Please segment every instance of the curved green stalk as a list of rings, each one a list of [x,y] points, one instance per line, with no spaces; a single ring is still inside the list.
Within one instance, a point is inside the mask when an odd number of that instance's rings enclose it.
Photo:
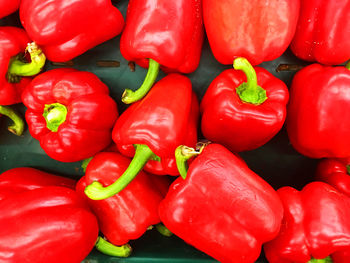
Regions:
[[[14,134],[18,136],[22,135],[22,134],[24,130],[24,122],[22,118],[12,109],[9,107],[0,105],[0,114],[4,115],[10,118],[13,122],[13,124],[9,126],[8,125],[8,130]]]
[[[350,70],[350,62],[349,60],[345,67]]]
[[[137,175],[143,168],[148,161],[152,159],[160,160],[158,156],[155,155],[152,151],[147,145],[137,144],[135,147],[135,154],[126,171],[112,184],[106,187],[103,186],[100,182],[96,181],[89,185],[85,189],[85,193],[90,199],[97,200],[102,200],[110,197],[117,194],[125,188]]]
[[[247,78],[247,82],[242,83],[241,85],[236,88],[236,91],[238,95],[243,102],[250,103],[255,105],[259,105],[263,103],[267,98],[266,94],[266,90],[259,86],[258,87],[257,80],[257,76],[255,71],[251,64],[249,63],[247,59],[241,57],[237,57],[234,61],[233,65],[236,70],[242,70],[245,74]]]
[[[18,56],[13,59],[10,63],[8,70],[8,75],[11,77],[21,76],[22,77],[29,76],[33,76],[37,74],[41,71],[45,64],[46,60],[46,58],[44,54],[40,48],[34,42],[27,45],[26,52],[30,53],[31,62],[25,62],[21,60]]]
[[[121,257],[128,257],[131,255],[132,249],[130,245],[128,244],[127,244],[120,246],[116,246],[109,242],[103,238],[99,236],[95,245],[96,249],[102,253],[110,256]]]
[[[135,91],[126,88],[122,96],[122,101],[127,104],[130,104],[139,100],[143,98],[149,91],[152,87],[157,78],[159,72],[160,64],[152,59],[149,59],[149,66],[147,74],[143,83],[140,88]]]
[[[93,158],[94,157],[89,157],[91,158],[84,159],[82,162],[81,167],[84,173],[85,173],[88,165]]]
[[[156,228],[159,233],[164,236],[169,237],[173,235],[173,234],[168,228],[163,225],[165,224],[160,223],[156,225]]]
[[[187,177],[188,165],[187,161],[193,157],[200,155],[203,150],[208,143],[202,143],[200,142],[196,148],[199,148],[196,150],[187,146],[181,145],[177,147],[175,151],[175,155],[177,167],[181,177],[184,179]]]

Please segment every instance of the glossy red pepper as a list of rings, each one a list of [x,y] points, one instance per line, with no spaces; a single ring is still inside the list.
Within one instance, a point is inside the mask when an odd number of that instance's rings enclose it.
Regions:
[[[245,58],[237,58],[234,62],[234,69],[226,70],[222,73],[211,83],[204,96],[200,106],[202,117],[201,126],[203,134],[208,140],[219,143],[225,146],[233,152],[238,152],[255,149],[263,145],[276,135],[282,127],[286,117],[286,106],[289,96],[288,90],[284,82],[274,76],[266,70],[259,67],[253,68]]]
[[[283,263],[330,262],[328,256],[332,257],[334,263],[345,263],[345,261],[337,261],[333,254],[334,252],[339,258],[339,254],[346,250],[350,251],[350,199],[331,186],[322,182],[314,182],[305,186],[302,191],[298,191],[290,187],[283,187],[277,191],[282,201],[284,209],[284,217],[280,232],[277,238],[264,245],[265,255],[270,263]],[[325,260],[314,261],[312,258]],[[350,258],[348,257],[347,262],[349,262]],[[346,256],[346,253],[341,256]]]
[[[209,144],[190,165],[187,173],[183,161],[197,153],[193,149],[185,147],[179,147],[177,151],[177,159],[181,173],[185,179],[179,177],[171,186],[165,199],[160,203],[159,212],[161,220],[170,231],[198,249],[213,257],[221,262],[248,263],[253,263],[259,256],[262,244],[274,238],[278,233],[283,213],[282,205],[277,194],[269,184],[248,168],[244,161],[219,144]]]
[[[345,158],[343,159],[324,159],[319,162],[317,167],[316,174],[316,179],[324,182],[332,186],[341,192],[350,197],[350,183],[349,168],[350,158]],[[348,250],[336,252],[332,254],[332,258],[334,262],[339,263],[348,263],[350,260],[350,247]]]
[[[300,4],[300,0],[256,0],[252,1],[238,0],[203,0],[203,13],[204,23],[210,46],[215,57],[221,64],[231,64],[234,58],[239,57],[246,57],[252,65],[257,65],[265,61],[273,60],[281,56],[288,47],[293,37],[296,28],[298,17]]]
[[[118,35],[122,31],[124,24],[124,20],[119,10],[112,5],[111,0],[94,0],[76,1],[54,0],[50,1],[34,0],[21,0],[20,9],[20,16],[21,22],[28,34],[37,44],[41,46],[48,59],[57,62],[66,62],[82,54],[88,50]]]
[[[349,196],[350,198],[350,174],[349,176],[350,168],[350,158],[345,158],[343,159],[324,159],[320,161],[317,167],[316,174],[316,179],[327,183],[331,185],[341,192]]]
[[[0,19],[14,12],[18,9],[20,4],[20,0],[0,0]]]
[[[73,189],[73,191],[76,187],[76,181],[72,179],[55,175],[38,170],[33,168],[25,167],[21,167],[19,168],[14,168],[4,172],[0,176],[0,201],[9,198],[9,197],[20,196],[23,192],[30,191],[41,188],[44,188],[52,186],[56,186]],[[115,246],[111,244],[103,238],[99,237],[96,242],[95,246],[97,247],[99,251],[105,254],[113,256],[120,256],[120,248]],[[43,202],[48,201],[52,202],[52,200],[43,200]],[[82,201],[87,197],[82,198],[80,197]],[[84,208],[88,209],[87,204]]]
[[[16,27],[0,27],[0,105],[9,105],[21,102],[21,94],[24,88],[29,84],[31,80],[30,76],[38,74],[41,70],[45,63],[46,58],[39,48],[34,43],[30,44],[31,41],[24,30]],[[25,52],[30,55],[29,62],[25,54]]]
[[[118,179],[128,167],[131,160],[128,158],[118,153],[108,152],[104,152],[96,155],[88,164],[85,176],[81,178],[77,185],[77,191],[87,199],[90,207],[98,218],[100,229],[109,242],[120,247],[122,257],[130,254],[131,250],[130,246],[124,245],[131,240],[137,239],[143,235],[150,226],[160,223],[158,212],[158,205],[165,195],[154,185],[156,180],[161,185],[170,185],[168,178],[148,174],[142,171],[139,174],[125,189],[118,194],[104,200],[97,201],[86,198],[84,191],[85,187],[95,181],[101,182],[104,186],[108,186]]]
[[[344,67],[337,67],[323,66],[319,64],[314,64],[301,69],[294,77],[290,91],[290,101],[287,110],[287,129],[289,138],[291,143],[296,150],[302,154],[312,158],[345,158],[350,156],[350,123],[346,121],[350,116],[350,70]]]
[[[148,67],[148,73],[142,86],[135,92],[129,89],[126,89],[121,100],[126,103],[132,103],[144,97],[152,86],[156,79],[160,67],[165,71],[187,73],[193,72],[199,65],[204,33],[202,17],[202,8],[201,1],[195,0],[161,1],[163,0],[131,0],[128,5],[126,25],[121,37],[120,47],[121,53],[128,61],[134,61],[143,67]]]
[[[122,154],[134,158],[125,172],[117,181],[108,187],[104,187],[97,181],[88,186],[85,192],[90,198],[98,200],[108,198],[121,191],[127,184],[131,182],[143,167],[152,174],[165,175],[178,175],[174,153],[177,146],[184,144],[195,146],[197,139],[197,126],[199,111],[198,101],[193,91],[191,82],[187,77],[177,74],[170,74],[158,82],[146,96],[144,99],[133,104],[120,116],[115,125],[113,131],[113,139]]]
[[[8,262],[65,263],[74,263],[81,262],[89,253],[93,248],[98,237],[98,224],[96,218],[88,209],[85,204],[75,191],[67,188],[51,186],[27,191],[11,196],[0,201],[0,209],[1,213],[0,224],[7,227],[0,227],[0,262]]]
[[[350,9],[350,1],[348,0],[327,1],[311,0],[301,0],[300,14],[295,34],[291,44],[291,50],[296,56],[304,60],[311,61],[316,61],[323,64],[333,65],[340,64],[350,59],[350,43],[349,39],[350,25],[349,17]]]
[[[3,114],[4,115],[10,118],[13,123],[14,124],[9,125],[8,128],[9,131],[18,136],[22,135],[22,134],[24,130],[24,122],[21,116],[15,111],[11,108],[7,106],[1,106],[0,104],[0,118]]]
[[[71,189],[75,189],[76,181],[72,179],[59,176],[44,172],[40,170],[32,168],[26,167],[21,167],[19,168],[14,168],[6,171],[0,174],[0,201],[10,196],[12,196],[25,191],[32,190],[49,186],[59,186],[66,187]]]
[[[34,138],[39,140],[41,146],[48,155],[56,160],[64,162],[72,162],[82,160],[92,156],[109,145],[111,141],[111,134],[112,128],[118,116],[118,112],[116,103],[109,95],[109,91],[107,86],[99,80],[97,76],[89,72],[84,72],[73,69],[55,69],[46,72],[35,78],[27,87],[23,93],[23,102],[28,109],[26,112],[26,118],[30,133]]]

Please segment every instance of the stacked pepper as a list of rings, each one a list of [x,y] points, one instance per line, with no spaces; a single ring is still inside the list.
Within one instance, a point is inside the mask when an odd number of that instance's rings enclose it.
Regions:
[[[287,130],[292,145],[302,154],[312,158],[330,157],[343,159],[326,159],[318,167],[318,178],[330,184],[311,183],[300,192],[290,187],[281,188],[277,193],[265,181],[249,169],[240,157],[231,153],[255,149],[266,143],[279,132],[284,123],[289,93],[284,83],[262,68],[251,66],[279,57],[287,48],[297,27],[291,48],[296,55],[306,60],[313,60],[326,64],[339,64],[349,58],[347,36],[350,18],[332,25],[318,22],[349,16],[349,0],[326,3],[314,1],[269,0],[245,2],[238,0],[203,0],[203,14],[201,0],[184,1],[131,0],[128,7],[126,27],[121,38],[121,53],[127,59],[149,68],[146,78],[140,90],[125,89],[122,100],[126,103],[135,102],[118,118],[117,104],[110,98],[108,88],[93,74],[72,69],[56,69],[44,73],[32,80],[31,76],[38,74],[45,63],[45,56],[56,62],[68,61],[120,33],[124,25],[123,17],[109,0],[90,0],[82,4],[78,1],[52,0],[22,0],[20,6],[20,20],[26,31],[12,27],[0,27],[0,87],[0,105],[11,105],[23,101],[27,108],[26,117],[31,135],[38,140],[47,154],[58,161],[71,162],[94,156],[77,186],[78,196],[73,190],[75,182],[28,168],[12,170],[0,175],[0,224],[4,226],[0,231],[0,261],[23,261],[35,254],[35,262],[80,262],[96,244],[98,250],[114,256],[124,257],[130,255],[131,248],[126,242],[140,237],[149,227],[162,221],[170,230],[190,244],[222,262],[254,262],[259,255],[262,244],[268,242],[265,246],[266,257],[271,262],[327,262],[344,263],[350,261],[349,190],[349,177],[346,172],[349,153],[347,110],[349,103],[349,67],[330,67],[314,64],[298,72],[293,81],[287,119]],[[219,62],[225,64],[234,63],[234,68],[223,72],[212,82],[201,103],[203,136],[230,149],[214,143],[196,150],[181,145],[195,146],[199,111],[198,101],[189,78],[171,72],[190,73],[198,67],[203,39],[203,16],[211,50]],[[18,135],[23,132],[24,122],[8,107],[0,106],[0,113],[8,116],[16,123],[8,129]],[[0,18],[18,9],[19,1],[4,2],[0,0]],[[120,153],[98,153],[110,144],[113,138]],[[170,74],[161,80],[148,92],[156,81],[159,68]],[[167,175],[179,175],[183,178],[177,178],[170,188]],[[98,227],[95,215],[105,238],[97,238]],[[37,42],[32,44],[26,33]],[[143,169],[159,176],[148,175]],[[24,225],[20,232],[16,225]],[[29,237],[22,243],[23,235]],[[299,6],[301,10],[297,26]]]
[[[0,175],[0,208],[2,213],[0,221],[3,226],[0,230],[0,262],[23,262],[29,260],[35,262],[79,262],[85,258],[94,246],[98,236],[98,227],[96,218],[73,189],[76,183],[74,180],[50,174],[31,168],[15,168]]]
[[[90,0],[82,2],[78,1],[52,0],[54,1],[30,0],[21,0],[20,7],[20,16],[21,22],[28,34],[37,44],[41,46],[44,52],[50,61],[61,62],[66,62],[82,54],[88,50],[116,36],[122,31],[124,24],[124,20],[119,10],[112,5],[110,0]]]
[[[41,146],[48,155],[54,159],[63,162],[70,162],[79,161],[90,157],[102,150],[110,144],[111,140],[111,130],[118,116],[118,111],[116,103],[109,95],[109,90],[107,86],[99,80],[97,76],[89,72],[83,72],[73,69],[62,68],[48,71],[35,78],[26,88],[22,95],[24,105],[27,106],[26,117],[30,133],[34,138],[39,140]],[[94,138],[93,142],[90,138]]]
[[[164,196],[164,189],[167,191],[169,184],[167,177],[152,176],[142,171],[138,175],[125,189],[118,194],[104,200],[95,201],[87,198],[84,192],[87,185],[97,180],[101,182],[106,186],[111,184],[120,177],[130,164],[130,159],[125,157],[118,153],[110,152],[97,153],[87,166],[85,176],[80,179],[77,185],[77,190],[79,194],[85,198],[97,217],[99,222],[100,229],[108,241],[119,248],[113,250],[114,256],[123,257],[129,256],[131,252],[131,248],[127,243],[132,239],[137,239],[147,231],[152,226],[160,223],[158,212],[158,207],[160,202]]]
[[[106,199],[122,191],[137,175],[144,167],[146,171],[160,175],[178,175],[179,173],[176,167],[175,154],[175,148],[182,144],[187,144],[194,146],[197,140],[197,125],[199,108],[196,96],[193,92],[191,82],[187,77],[177,74],[170,74],[158,82],[148,94],[141,100],[133,104],[120,116],[115,125],[113,131],[113,138],[120,152],[125,155],[133,158],[127,170],[112,184],[105,187],[97,180],[91,183],[85,190],[86,195],[90,198],[96,200]]]
[[[34,43],[32,43],[25,31],[22,29],[14,27],[0,27],[0,43],[1,41],[0,50],[0,105],[9,105],[21,102],[21,95],[25,87],[29,84],[31,80],[30,76],[34,76],[40,72],[45,64],[46,58],[39,47]],[[31,56],[28,58],[28,54]]]
[[[350,126],[347,121],[350,117],[349,111],[350,107],[350,62],[346,67],[342,66],[333,67],[314,64],[308,66],[296,73],[291,86],[290,101],[288,108],[287,121],[287,129],[290,142],[297,151],[306,156],[313,158],[346,158],[350,156],[350,140],[348,135],[350,131]]]
[[[231,64],[235,57],[243,57],[247,58],[249,62],[255,65],[278,58],[288,47],[293,37],[298,20],[300,0],[266,0],[262,1],[258,0],[249,1],[239,0],[203,0],[203,10],[204,22],[206,31],[211,49],[216,59],[223,64]]]
[[[284,209],[284,216],[281,229],[277,238],[266,244],[264,248],[266,256],[269,262],[273,263],[306,262],[333,262],[327,257],[331,256],[334,263],[344,263],[349,261],[350,241],[350,226],[349,222],[350,214],[350,199],[329,185],[321,182],[314,182],[305,186],[300,192],[291,187],[283,187],[277,191],[282,201]],[[315,258],[315,261],[311,258]]]
[[[324,159],[320,161],[317,167],[316,174],[316,179],[327,183],[331,185],[343,193],[350,196],[350,174],[349,176],[350,168],[350,161],[348,157],[343,159]]]
[[[279,132],[283,125],[286,117],[286,106],[289,96],[288,90],[285,84],[266,70],[262,68],[258,67],[253,68],[247,60],[243,58],[236,58],[233,65],[235,69],[230,69],[223,72],[213,81],[206,92],[200,105],[202,116],[201,128],[204,136],[208,139],[214,142],[220,143],[225,146],[233,152],[238,152],[256,149],[266,143]]]
[[[301,1],[300,14],[295,35],[294,36],[291,45],[292,52],[298,57],[304,60],[311,61],[316,61],[323,64],[330,65],[336,65],[346,62],[350,57],[350,42],[348,39],[348,35],[350,28],[349,16],[350,6],[348,0],[332,1],[327,1],[309,0],[307,1]]]
[[[282,205],[276,193],[270,185],[248,168],[244,161],[219,144],[210,144],[198,153],[189,147],[181,146],[177,149],[177,162],[182,175],[171,186],[167,195],[160,205],[159,210],[161,220],[169,230],[190,244],[221,262],[252,263],[259,257],[261,245],[275,237],[279,230],[283,212]],[[195,155],[199,155],[190,165],[187,172],[186,161]]]
[[[20,4],[20,0],[10,0],[12,1],[5,0],[1,0],[0,3],[0,19],[14,12],[18,9]]]
[[[202,6],[201,1],[195,0],[161,1],[163,0],[131,0],[128,5],[126,26],[121,37],[120,48],[123,57],[128,60],[134,61],[143,67],[148,67],[148,72],[143,84],[136,92],[127,88],[123,94],[122,101],[127,104],[132,103],[144,97],[150,89],[156,80],[160,67],[167,72],[192,73],[198,66],[202,48],[204,34],[202,16]]]

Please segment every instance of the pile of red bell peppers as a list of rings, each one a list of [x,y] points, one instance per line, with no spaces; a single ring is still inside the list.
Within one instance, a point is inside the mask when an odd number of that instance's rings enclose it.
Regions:
[[[220,262],[255,263],[263,249],[266,261],[273,263],[350,262],[350,62],[344,65],[350,58],[350,0],[328,1],[306,0],[178,0],[129,0],[126,15],[122,14],[111,0],[70,1],[66,0],[26,0],[10,1],[0,0],[0,19],[10,15],[18,17],[22,27],[0,26],[0,114],[9,117],[13,123],[7,128],[17,136],[30,136],[39,141],[42,152],[59,163],[82,162],[83,171],[80,178],[64,177],[45,172],[45,164],[40,170],[27,167],[15,167],[0,174],[0,262],[43,262],[79,263],[87,257],[94,247],[102,253],[116,257],[132,257],[131,240],[136,240],[154,227],[165,236],[174,235]],[[302,189],[295,189],[293,185],[276,189],[249,168],[239,153],[259,149],[282,131],[286,131],[290,144],[302,156],[320,160],[312,178]],[[113,97],[109,87],[94,73],[65,67],[46,71],[45,62],[66,63],[112,38],[120,40],[120,52],[125,59],[148,69],[141,87],[126,87],[121,98]],[[200,65],[203,41],[208,41],[208,46],[218,63],[232,66],[217,76],[203,90],[202,97],[195,93],[191,79],[187,74],[195,71]],[[290,86],[264,68],[263,62],[272,61],[282,56],[288,48],[298,58],[304,61],[303,68],[296,72]],[[25,107],[25,120],[15,109],[21,102]],[[130,104],[121,113],[118,107],[121,103]],[[158,76],[160,69],[166,74],[161,80]]]

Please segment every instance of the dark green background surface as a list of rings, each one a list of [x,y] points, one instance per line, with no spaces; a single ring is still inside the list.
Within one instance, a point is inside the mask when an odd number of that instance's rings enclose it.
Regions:
[[[289,143],[285,128],[268,143],[259,149],[240,154],[251,168],[268,182],[276,189],[282,186],[290,185],[299,189],[311,180],[315,170],[316,160],[309,159],[297,153]],[[109,86],[112,96],[117,102],[121,112],[127,107],[120,102],[121,94],[125,88],[135,89],[140,86],[146,74],[146,70],[137,66],[135,72],[131,71],[126,60],[121,55],[119,49],[119,36],[107,42],[102,44],[73,60],[74,68],[95,73],[101,80]],[[22,137],[17,137],[6,131],[8,121],[4,117],[0,121],[0,173],[11,168],[26,166],[38,168],[50,172],[78,179],[83,175],[80,162],[72,163],[61,163],[52,159],[45,154],[36,140],[32,138],[27,129]],[[156,230],[150,230],[139,240],[130,242],[134,250],[132,257],[125,259],[119,259],[106,256],[94,250],[84,262],[96,263],[107,262],[215,262],[211,258],[187,245],[181,240],[175,237],[168,238],[159,235]],[[196,72],[189,75],[199,99],[201,99],[212,80],[224,70],[231,67],[219,64],[214,58],[210,50],[207,40],[205,40],[200,65]],[[283,72],[277,73],[275,70],[279,64],[285,63],[306,65],[287,51],[284,55],[273,61],[260,64],[266,69],[289,85],[293,76],[294,72]],[[0,25],[19,25],[17,13],[0,21]],[[96,62],[105,60],[120,61],[120,67],[98,67]],[[127,1],[123,0],[116,4],[125,17]],[[14,105],[23,115],[25,111],[24,105]],[[57,68],[58,66],[48,62],[47,69]],[[261,263],[266,261],[263,256],[257,261]],[[160,73],[159,79],[163,77],[164,73]]]

